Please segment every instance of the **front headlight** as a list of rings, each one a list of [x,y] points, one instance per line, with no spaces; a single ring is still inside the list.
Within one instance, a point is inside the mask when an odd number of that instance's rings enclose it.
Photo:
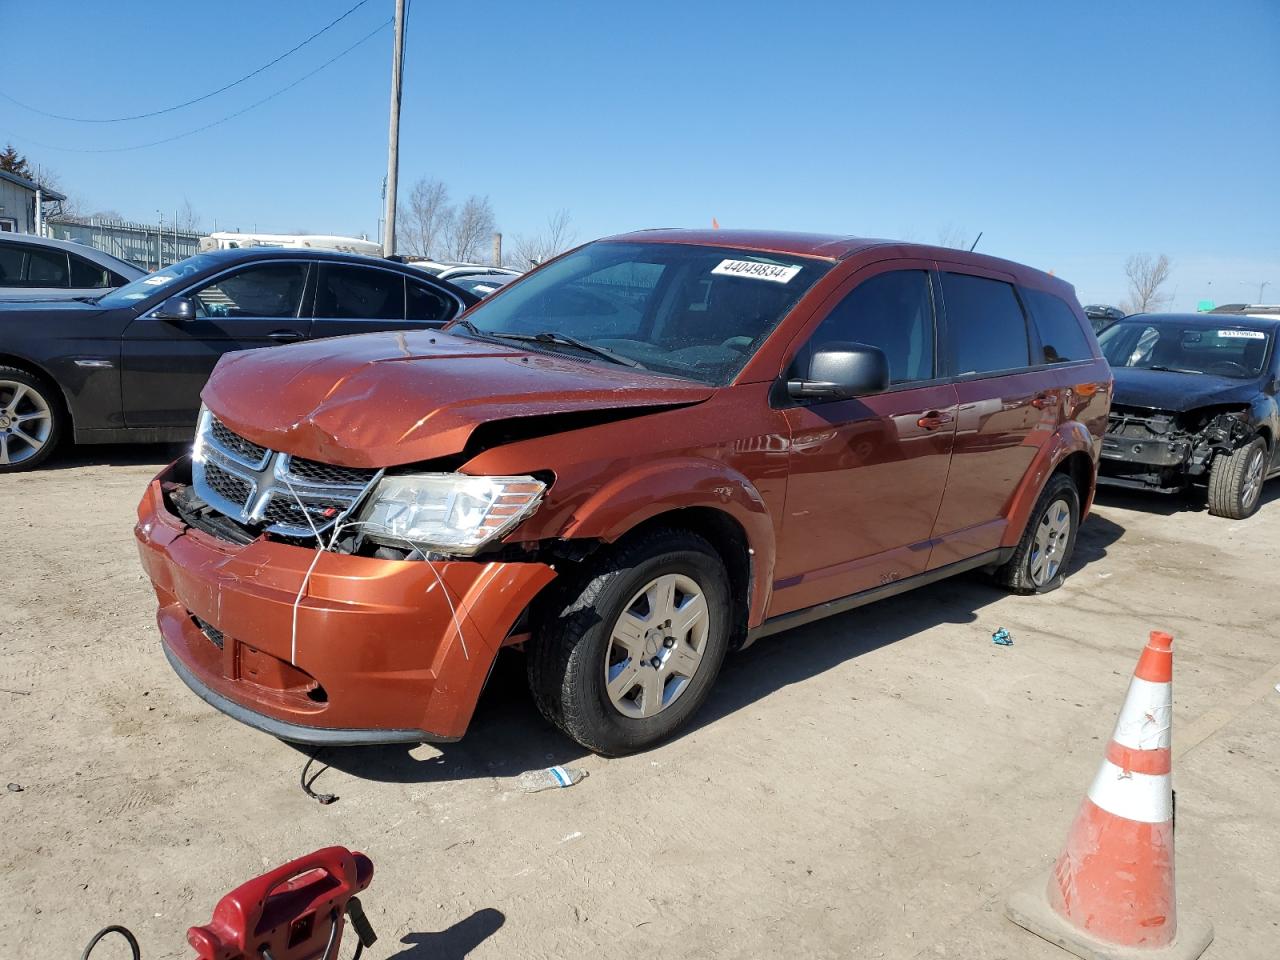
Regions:
[[[360,517],[362,533],[371,540],[402,547],[406,542],[436,552],[469,555],[488,543],[501,537],[535,510],[547,485],[531,476],[495,477],[448,473],[385,476],[375,489]]]

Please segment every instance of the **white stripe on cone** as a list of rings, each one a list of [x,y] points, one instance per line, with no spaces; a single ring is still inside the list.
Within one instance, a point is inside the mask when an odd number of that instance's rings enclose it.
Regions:
[[[1172,706],[1172,684],[1167,682],[1156,683],[1133,676],[1112,737],[1116,743],[1131,749],[1150,750],[1170,747],[1171,714]]]
[[[1171,779],[1168,774],[1155,775],[1126,771],[1108,760],[1104,760],[1088,792],[1089,799],[1098,807],[1116,816],[1135,821],[1150,823],[1168,822],[1172,816],[1172,800]]]

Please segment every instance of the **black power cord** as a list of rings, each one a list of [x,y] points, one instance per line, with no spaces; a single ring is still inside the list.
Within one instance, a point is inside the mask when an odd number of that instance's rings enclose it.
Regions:
[[[323,805],[329,805],[337,800],[338,796],[334,794],[316,792],[313,788],[314,783],[324,771],[328,769],[327,765],[322,767],[308,780],[307,774],[312,764],[317,761],[322,748],[315,751],[309,758],[302,770],[300,778],[300,784],[306,795]]]
[[[118,925],[110,925],[102,929],[95,934],[83,950],[80,960],[88,960],[92,952],[99,942],[107,936],[113,933],[120,935],[128,942],[132,955],[133,960],[140,960],[141,954],[139,943],[133,933],[125,927]]]

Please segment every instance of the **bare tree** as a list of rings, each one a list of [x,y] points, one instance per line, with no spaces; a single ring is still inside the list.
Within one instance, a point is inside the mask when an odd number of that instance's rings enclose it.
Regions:
[[[1148,254],[1131,255],[1126,262],[1125,271],[1129,281],[1129,299],[1121,304],[1121,308],[1128,314],[1143,313],[1159,309],[1171,299],[1159,291],[1168,279],[1171,271],[1171,263],[1168,257],[1162,254],[1155,258]]]
[[[953,224],[948,223],[945,227],[939,228],[937,246],[968,250],[971,241],[966,230]]]
[[[445,233],[449,258],[465,262],[475,261],[485,244],[489,242],[496,225],[494,214],[488,198],[472,194],[454,214],[446,226]]]
[[[409,195],[407,203],[400,206],[397,213],[397,241],[406,253],[423,257],[442,256],[447,232],[454,216],[454,209],[449,200],[448,187],[441,181],[422,177],[417,180]]]
[[[509,263],[519,269],[524,270],[548,260],[574,245],[578,234],[572,227],[572,219],[568,210],[563,208],[548,218],[545,229],[535,235],[520,235],[515,238]]]
[[[184,197],[182,205],[176,213],[174,222],[178,231],[199,233],[203,231],[200,216],[193,206],[188,198]]]

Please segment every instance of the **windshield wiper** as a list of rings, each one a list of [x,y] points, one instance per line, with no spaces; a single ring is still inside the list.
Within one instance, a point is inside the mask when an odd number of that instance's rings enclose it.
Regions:
[[[1146,368],[1153,371],[1166,372],[1174,372],[1182,374],[1201,375],[1201,371],[1173,367],[1162,365],[1153,365]]]
[[[474,323],[467,319],[459,319],[454,322],[453,326],[457,326],[461,327],[470,333],[475,336],[490,336],[485,332],[479,329]]]
[[[98,303],[101,298],[100,296],[77,296],[72,298],[77,301],[87,303],[94,304]]]
[[[613,363],[637,369],[647,369],[637,361],[608,349],[559,332],[545,331],[535,334],[523,334],[489,331],[484,333],[485,336],[505,339],[521,342],[549,343],[573,347]]]

